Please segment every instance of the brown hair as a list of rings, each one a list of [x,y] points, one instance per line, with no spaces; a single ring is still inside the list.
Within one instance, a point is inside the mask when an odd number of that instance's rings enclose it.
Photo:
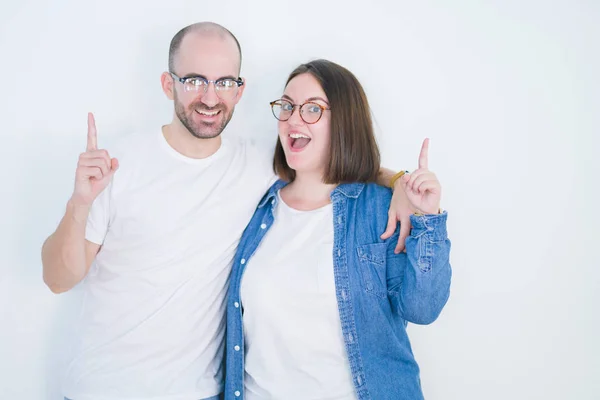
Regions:
[[[286,87],[294,77],[308,72],[318,81],[326,95],[331,109],[329,162],[324,173],[323,182],[329,184],[335,184],[355,182],[375,182],[380,168],[380,155],[374,134],[369,104],[361,84],[349,70],[331,61],[320,59],[298,66],[288,77]],[[295,179],[296,173],[287,163],[281,142],[278,137],[273,162],[274,171],[282,179],[290,182]]]

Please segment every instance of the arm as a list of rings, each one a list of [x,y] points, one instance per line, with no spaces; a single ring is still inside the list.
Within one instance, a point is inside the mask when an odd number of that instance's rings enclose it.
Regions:
[[[388,246],[388,289],[397,310],[405,320],[421,324],[428,324],[436,319],[448,299],[451,275],[449,260],[450,243],[447,237],[446,223],[447,213],[440,214],[441,186],[435,174],[428,169],[428,155],[429,139],[425,139],[419,157],[419,168],[412,173],[403,175],[399,181],[403,191],[412,205],[420,214],[411,216],[412,229],[411,234],[406,240],[406,254],[401,257],[394,257]]]
[[[88,114],[88,135],[86,152],[80,155],[76,171],[75,186],[73,194],[68,202],[65,214],[55,232],[47,238],[42,247],[43,279],[52,292],[57,293],[68,291],[83,279],[87,273],[93,260],[100,249],[100,245],[86,240],[86,228],[89,215],[95,200],[108,185],[118,167],[118,161],[108,155],[107,150],[97,150],[96,128],[93,114]],[[99,207],[102,212],[102,204],[93,208]]]
[[[382,186],[389,187],[390,187],[390,183],[396,172],[393,171],[389,169],[382,167],[381,167],[378,173],[377,180],[377,184]]]
[[[82,280],[88,272],[92,262],[101,246],[85,239],[85,232],[87,219],[89,212],[89,206],[78,206],[69,200],[66,212],[55,232],[46,239],[42,248],[43,278],[45,283],[53,293],[61,293],[69,290]]]
[[[406,254],[395,254],[393,248],[395,244],[394,237],[389,241],[387,255],[387,279],[389,296],[394,309],[404,320],[417,324],[429,324],[436,320],[448,300],[452,273],[449,258],[451,244],[447,236],[446,224],[447,213],[435,215],[411,216],[413,229],[406,241]]]

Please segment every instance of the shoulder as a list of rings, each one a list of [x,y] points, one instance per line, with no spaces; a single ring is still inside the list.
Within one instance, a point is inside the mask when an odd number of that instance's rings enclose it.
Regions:
[[[392,195],[392,191],[390,188],[374,183],[368,183],[364,185],[363,191],[361,192],[361,196],[365,196],[371,198],[379,198],[383,199],[387,198],[391,199]]]
[[[372,183],[351,183],[339,185],[334,194],[334,198],[346,198],[349,203],[353,205],[351,208],[357,213],[357,219],[363,219],[374,220],[380,217],[387,219],[387,215],[392,197],[392,193],[391,189]]]
[[[383,205],[389,206],[392,196],[392,192],[389,188],[373,183],[346,183],[338,186],[334,192],[334,197],[346,197],[352,202],[356,203],[360,206],[362,205],[366,207],[371,208]]]
[[[387,187],[382,186],[375,183],[369,183],[365,184],[358,197],[359,201],[367,205],[371,208],[376,208],[383,207],[387,210],[391,201],[392,195],[393,194],[391,189]]]
[[[228,150],[229,156],[239,163],[243,163],[245,167],[251,170],[258,170],[263,171],[267,170],[272,171],[273,151],[264,145],[258,144],[252,140],[235,137],[223,137],[223,144]]]
[[[229,154],[232,159],[243,171],[244,176],[257,184],[261,187],[263,192],[273,183],[276,179],[273,169],[273,150],[263,143],[258,143],[250,139],[234,137],[228,137],[223,139],[225,144],[229,150]]]
[[[371,226],[376,228],[376,231],[382,233],[387,225],[388,215],[392,197],[392,189],[372,183],[364,185],[357,199],[356,216],[356,221],[363,226]]]
[[[273,155],[273,149],[267,145],[248,138],[232,137],[224,137],[223,142],[235,153],[241,153],[246,155],[250,159],[257,161],[266,161],[271,162]]]

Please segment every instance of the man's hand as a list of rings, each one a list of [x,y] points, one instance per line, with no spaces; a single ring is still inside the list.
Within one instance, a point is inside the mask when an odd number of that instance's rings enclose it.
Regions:
[[[73,205],[80,206],[90,206],[99,194],[105,189],[114,173],[118,168],[118,162],[116,158],[111,159],[107,151],[102,149],[98,151],[97,144],[97,132],[93,113],[88,113],[88,127],[86,151],[80,154],[76,171],[76,175],[74,191],[70,201]]]
[[[411,226],[410,217],[415,211],[410,202],[399,179],[394,184],[394,191],[390,206],[388,213],[388,222],[386,230],[380,237],[385,240],[393,235],[396,229],[398,221],[400,223],[400,232],[398,242],[395,249],[396,255],[405,249],[405,240],[410,233]]]

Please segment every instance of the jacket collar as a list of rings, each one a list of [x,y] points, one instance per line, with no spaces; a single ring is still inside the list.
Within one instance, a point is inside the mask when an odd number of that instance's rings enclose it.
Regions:
[[[335,188],[331,195],[332,202],[334,202],[342,196],[350,198],[358,198],[365,185],[364,183],[344,183]],[[261,208],[270,203],[275,205],[277,201],[277,192],[289,183],[280,179],[275,182],[267,192],[259,203],[258,208]]]

